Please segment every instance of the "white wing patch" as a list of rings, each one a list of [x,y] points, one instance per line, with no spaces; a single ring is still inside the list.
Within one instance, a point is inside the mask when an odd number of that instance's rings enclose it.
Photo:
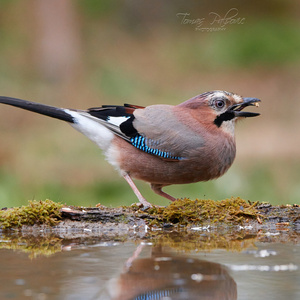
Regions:
[[[110,116],[107,118],[107,122],[116,126],[118,126],[129,118],[129,116],[125,116],[117,117]]]

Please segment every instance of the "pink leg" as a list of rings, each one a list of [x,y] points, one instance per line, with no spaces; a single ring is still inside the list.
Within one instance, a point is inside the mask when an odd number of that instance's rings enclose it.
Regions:
[[[163,197],[164,197],[173,202],[177,199],[162,191],[162,189],[163,185],[155,184],[151,184],[151,187],[154,192]]]
[[[147,201],[142,195],[134,183],[129,175],[130,174],[125,173],[123,176],[124,178],[128,183],[137,197],[140,202],[141,203],[142,203],[144,207],[148,207],[153,205]]]

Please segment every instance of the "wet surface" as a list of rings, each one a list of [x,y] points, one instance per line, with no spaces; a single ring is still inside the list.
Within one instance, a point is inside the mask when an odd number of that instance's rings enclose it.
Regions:
[[[51,232],[44,229],[33,232],[9,232],[1,234],[0,265],[0,299],[129,299],[240,299],[244,300],[256,298],[263,299],[300,299],[300,232],[287,227],[271,231],[257,230],[243,227],[229,228],[198,227],[188,230],[155,230],[142,226],[125,232],[110,230],[107,227],[105,232],[93,230],[89,232],[85,228],[69,231],[68,236],[63,232]]]

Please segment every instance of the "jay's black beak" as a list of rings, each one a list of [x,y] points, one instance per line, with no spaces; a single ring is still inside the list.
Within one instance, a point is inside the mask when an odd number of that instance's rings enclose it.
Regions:
[[[233,113],[235,117],[253,117],[261,115],[259,113],[247,112],[242,111],[245,107],[250,106],[259,106],[259,103],[257,102],[261,102],[261,100],[256,98],[243,98],[243,102],[231,106],[228,110],[229,111]]]

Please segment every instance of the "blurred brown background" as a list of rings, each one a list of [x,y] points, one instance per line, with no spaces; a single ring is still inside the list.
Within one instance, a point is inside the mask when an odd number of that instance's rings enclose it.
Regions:
[[[184,1],[106,0],[98,1],[46,0],[10,1],[0,0],[0,94],[58,106],[83,109],[104,104],[121,104],[125,102],[143,105],[162,103],[176,104],[203,92],[216,89],[232,91],[247,97],[256,97],[263,100],[259,110],[262,116],[237,124],[237,157],[234,165],[226,175],[212,182],[170,187],[165,190],[178,197],[222,199],[233,196],[239,196],[254,201],[266,201],[274,203],[300,203],[300,155],[299,151],[300,77],[300,37],[299,30],[300,5],[294,1]],[[84,137],[62,122],[3,105],[0,109],[0,206],[10,206],[24,204],[29,199],[50,199],[70,204],[94,205],[99,202],[108,205],[129,204],[137,200],[128,185],[104,160],[99,149]],[[138,187],[150,202],[165,204],[169,203],[153,194],[145,183],[138,183]]]

